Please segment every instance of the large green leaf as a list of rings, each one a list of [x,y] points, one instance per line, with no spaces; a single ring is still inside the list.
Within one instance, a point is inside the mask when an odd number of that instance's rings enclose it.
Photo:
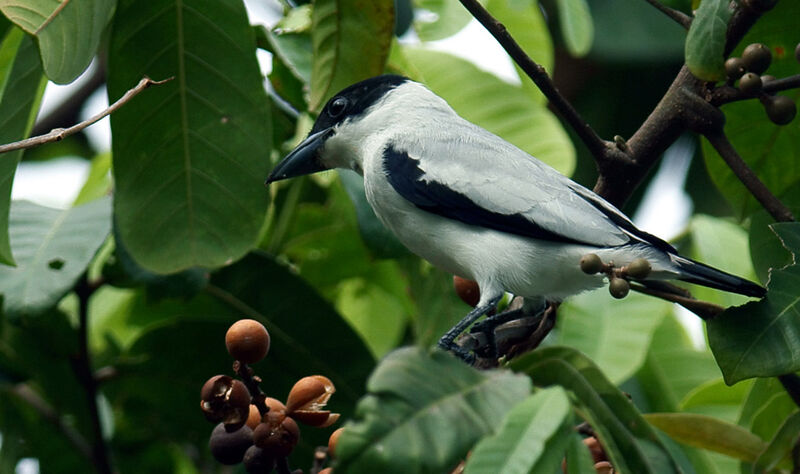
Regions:
[[[109,99],[114,101],[146,75],[156,79],[175,78],[170,82],[146,91],[112,115],[115,192],[115,216],[120,236],[136,261],[149,270],[167,274],[193,266],[219,266],[239,258],[255,245],[267,205],[267,193],[262,183],[267,173],[271,137],[268,105],[255,55],[254,38],[242,2],[210,2],[198,0],[152,0],[145,2],[126,0],[120,2],[115,18],[109,56]]]
[[[568,424],[571,419],[571,408],[567,393],[560,387],[556,386],[539,391],[516,405],[508,413],[496,433],[481,440],[472,451],[465,467],[464,474],[494,474],[498,473],[511,474],[526,474],[530,472],[555,472],[561,464],[571,428]]]
[[[643,295],[632,294],[622,302],[614,299],[609,295],[607,287],[572,298],[559,308],[558,327],[558,344],[573,347],[590,357],[613,383],[618,384],[623,382],[636,372],[644,362],[653,335],[665,315],[669,314],[672,308],[670,303]]]
[[[795,412],[783,422],[775,435],[770,441],[768,445],[755,461],[755,465],[752,472],[756,474],[769,472],[776,468],[781,461],[789,456],[796,445],[800,436],[800,412]]]
[[[559,23],[567,50],[574,56],[580,57],[586,55],[589,51],[592,45],[594,33],[594,26],[590,10],[586,0],[557,0],[559,20]]]
[[[448,353],[437,351],[430,352],[420,348],[404,348],[389,354],[374,371],[367,384],[368,395],[360,401],[356,409],[356,421],[348,426],[342,434],[337,445],[338,464],[334,469],[350,473],[447,473],[480,437],[492,431],[516,402],[521,401],[530,391],[530,379],[504,371],[476,371]]]
[[[750,462],[754,461],[766,446],[765,442],[745,429],[733,424],[705,415],[682,413],[652,413],[644,415],[646,420],[666,433],[675,440],[688,445],[721,453],[742,460]]]
[[[578,403],[578,412],[592,426],[616,470],[621,472],[650,473],[675,473],[678,469],[674,461],[654,431],[627,397],[606,378],[589,358],[572,348],[553,346],[536,350],[511,362],[511,368],[529,374],[536,384],[542,386],[559,385],[573,393]]]
[[[728,0],[703,0],[696,12],[687,36],[685,46],[685,58],[686,64],[694,76],[706,81],[719,81],[725,77],[723,54],[726,40],[727,25],[732,13]]]
[[[413,26],[416,33],[422,41],[432,41],[446,38],[455,34],[465,27],[472,18],[470,14],[458,0],[412,0],[415,12]]]
[[[800,311],[798,307],[797,290],[800,286],[800,266],[796,264],[771,273],[767,297],[759,301],[728,309],[708,323],[708,336],[710,346],[727,382],[732,384],[745,378],[775,376],[800,370]],[[800,224],[796,223],[775,224],[773,228],[788,249],[796,256],[800,249]]]
[[[486,7],[495,18],[502,23],[527,55],[553,75],[554,55],[553,47],[546,21],[537,2],[522,2],[511,0],[489,0]],[[545,105],[546,99],[538,88],[516,63],[513,63],[522,84],[522,88],[530,93],[539,102]]]
[[[46,82],[43,76],[40,62],[37,56],[34,42],[17,28],[10,28],[0,44],[0,124],[0,145],[24,139],[29,134],[38,111],[38,107]],[[10,197],[14,174],[24,151],[20,150],[0,155],[0,263],[10,265],[14,264],[8,233]]]
[[[768,440],[775,436],[777,430],[781,423],[796,410],[797,406],[777,378],[760,378],[755,380],[742,407],[741,414],[738,421],[739,424],[764,440]]]
[[[310,110],[319,111],[329,98],[344,88],[356,82],[382,73],[389,53],[394,29],[394,8],[392,0],[316,0],[312,14],[313,25],[312,32],[313,54],[311,89]]]
[[[680,403],[680,411],[690,412],[712,416],[731,423],[736,422],[740,414],[742,405],[751,389],[752,381],[744,381],[733,386],[728,386],[721,377],[719,377],[700,385],[688,393]]]
[[[416,48],[406,48],[405,53],[415,68],[420,72],[425,83],[434,92],[445,99],[462,117],[494,133],[567,175],[571,174],[575,165],[575,150],[564,129],[552,113],[518,86],[511,85],[467,61],[445,53]]]
[[[14,318],[24,314],[37,314],[54,306],[74,285],[108,235],[111,227],[111,199],[103,198],[78,207],[65,210],[52,209],[24,201],[17,201],[11,206],[10,223],[10,232],[12,247],[17,258],[17,268],[0,267],[0,291],[3,295],[5,314]]]
[[[49,79],[56,83],[65,84],[74,80],[88,67],[97,50],[102,34],[113,15],[117,0],[28,0],[24,2],[17,0],[0,0],[0,10],[11,20],[28,33],[37,38],[45,73]]]
[[[796,121],[786,126],[778,126],[768,120],[763,107],[758,100],[748,100],[728,104],[722,107],[726,117],[725,132],[736,149],[748,165],[774,194],[781,197],[800,181],[800,130]],[[778,78],[800,73],[800,66],[792,53],[796,44],[800,42],[800,33],[796,19],[800,17],[800,2],[784,2],[779,2],[756,23],[733,54],[737,56],[748,43],[761,42],[771,49],[773,58],[767,73]],[[703,139],[703,152],[710,177],[726,199],[731,203],[738,217],[744,218],[761,208],[759,204],[739,181],[707,141]],[[800,92],[792,90],[781,93],[797,101]]]

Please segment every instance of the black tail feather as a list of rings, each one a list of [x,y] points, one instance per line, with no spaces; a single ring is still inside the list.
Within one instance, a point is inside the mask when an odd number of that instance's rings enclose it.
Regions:
[[[708,287],[758,298],[764,297],[766,293],[766,289],[760,285],[753,282],[681,256],[675,255],[671,255],[672,261],[677,264],[684,274],[678,277],[679,280],[697,284]]]

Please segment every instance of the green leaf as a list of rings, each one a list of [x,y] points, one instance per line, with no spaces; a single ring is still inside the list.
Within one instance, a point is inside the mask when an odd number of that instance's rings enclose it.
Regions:
[[[111,153],[102,153],[92,159],[88,175],[84,184],[74,202],[76,206],[89,202],[111,193],[112,185],[110,174],[111,170]]]
[[[742,404],[745,400],[753,384],[747,380],[729,387],[721,377],[709,381],[697,387],[687,394],[681,402],[678,410],[712,416],[731,423],[735,422],[740,414]]]
[[[238,259],[256,244],[269,196],[262,183],[268,171],[271,130],[268,104],[256,58],[253,34],[242,2],[204,2],[197,0],[151,0],[144,2],[125,0],[120,2],[115,19],[109,54],[109,100],[114,101],[146,75],[155,79],[175,78],[170,82],[147,90],[112,115],[115,196],[115,217],[120,236],[138,264],[154,272],[170,273],[194,266],[216,267]]]
[[[11,206],[10,221],[11,243],[19,265],[15,268],[0,266],[0,292],[3,296],[5,315],[16,318],[26,314],[38,314],[54,306],[72,288],[110,232],[111,220],[111,199],[103,198],[81,206],[65,210],[52,209],[24,201],[17,201]]]
[[[553,47],[546,21],[537,2],[522,2],[511,0],[489,0],[486,6],[487,10],[499,21],[505,26],[508,31],[528,56],[552,74],[554,65],[554,54]],[[539,89],[528,77],[516,63],[514,65],[523,87],[538,103],[546,104],[546,99]]]
[[[756,99],[727,104],[721,108],[726,117],[725,132],[736,150],[748,165],[774,194],[782,199],[791,191],[797,192],[797,186],[800,181],[800,129],[795,122],[786,126],[777,126],[767,119],[763,106]],[[773,58],[767,73],[776,77],[785,77],[800,73],[800,64],[794,58],[793,50],[800,41],[800,31],[797,27],[796,18],[800,17],[800,2],[783,2],[776,3],[775,8],[764,14],[748,33],[732,55],[740,55],[744,47],[750,43],[761,42],[771,49]],[[742,219],[762,208],[708,143],[703,139],[703,152],[709,176],[733,208],[736,216]],[[800,96],[798,89],[781,93],[797,101]],[[797,203],[799,198],[795,197],[789,200]]]
[[[526,474],[530,472],[556,472],[563,458],[563,449],[569,438],[570,428],[567,423],[571,420],[571,406],[566,392],[558,386],[541,390],[514,406],[506,415],[496,433],[481,440],[471,452],[464,470],[465,474],[495,474],[499,472],[506,474]],[[550,463],[541,462],[546,460]]]
[[[570,437],[569,444],[567,448],[566,459],[567,470],[565,474],[596,474],[597,471],[593,468],[595,463],[590,452],[587,447],[583,442],[583,438],[578,433],[573,433]]]
[[[405,48],[404,52],[413,66],[420,72],[426,85],[434,92],[446,100],[459,115],[501,137],[567,175],[571,174],[575,165],[575,153],[572,143],[560,123],[553,114],[521,88],[507,83],[467,61],[445,53],[416,48]]]
[[[367,384],[368,395],[360,401],[356,409],[356,421],[348,425],[337,443],[338,463],[334,469],[352,473],[440,473],[452,468],[479,438],[495,429],[512,406],[530,394],[530,379],[500,370],[478,371],[468,366],[448,353],[437,351],[430,352],[420,348],[404,348],[389,354],[374,371]]]
[[[685,413],[651,413],[643,416],[650,423],[663,431],[673,439],[683,444],[724,454],[748,462],[753,462],[766,446],[765,442],[742,427],[705,415]]]
[[[382,73],[389,53],[394,29],[394,8],[392,0],[316,0],[312,14],[313,25],[312,30],[313,56],[311,90],[309,109],[313,111],[319,111],[328,99],[341,90],[356,82]]]
[[[46,83],[33,40],[18,29],[11,27],[0,44],[0,119],[0,144],[6,144],[26,138],[31,130]],[[0,155],[0,264],[15,265],[9,238],[9,209],[14,175],[24,150],[19,150]]]
[[[585,56],[591,48],[594,34],[594,25],[592,19],[590,10],[586,0],[557,0],[560,27],[568,51],[574,56],[578,57]]]
[[[413,28],[422,41],[434,41],[449,37],[459,32],[473,19],[470,13],[456,0],[413,0],[414,14]]]
[[[757,302],[751,302],[742,306],[730,308],[707,324],[709,344],[728,384],[752,377],[776,376],[800,370],[800,313],[798,309],[797,290],[800,285],[800,266],[794,264],[786,268],[771,273],[767,297]],[[795,255],[800,246],[800,223],[782,223],[772,227],[788,249]]]
[[[783,459],[790,455],[793,449],[796,445],[800,436],[800,412],[795,412],[783,422],[775,435],[764,450],[758,457],[753,468],[753,474],[765,473],[769,472],[777,467]]]
[[[798,408],[777,378],[760,378],[755,380],[742,407],[741,413],[738,424],[764,440],[774,437],[780,424]]]
[[[650,473],[673,473],[679,469],[653,430],[629,399],[605,377],[590,359],[572,348],[554,346],[535,350],[511,362],[511,368],[528,374],[540,386],[559,385],[573,393],[578,403],[578,412],[593,428],[616,470],[621,472]]]
[[[73,81],[86,69],[95,55],[104,30],[114,14],[116,0],[28,0],[22,3],[17,0],[0,0],[0,10],[12,21],[31,35],[37,38],[45,73],[49,79],[56,83],[65,84]]]
[[[643,295],[631,294],[622,303],[609,295],[607,288],[602,288],[595,291],[582,294],[568,300],[559,309],[557,340],[558,344],[576,348],[593,360],[613,383],[618,384],[624,382],[638,370],[644,362],[653,335],[665,315],[669,314],[673,308],[669,303]]]
[[[739,226],[731,222],[709,216],[699,214],[692,217],[689,226],[691,237],[691,252],[690,256],[704,263],[741,277],[751,279],[755,277],[750,258],[746,232]],[[712,289],[700,286],[693,286],[691,290],[694,297],[726,307],[743,304],[751,299],[744,296]]]
[[[705,81],[718,81],[724,79],[725,75],[724,64],[724,49],[726,40],[727,26],[732,13],[727,0],[703,0],[696,12],[688,32],[685,45],[685,62],[692,74]]]

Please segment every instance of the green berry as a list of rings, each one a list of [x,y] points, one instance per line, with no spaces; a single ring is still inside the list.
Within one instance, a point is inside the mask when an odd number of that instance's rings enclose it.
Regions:
[[[762,81],[760,77],[756,74],[752,72],[747,72],[749,73],[744,74],[739,81],[739,88],[744,94],[752,95],[759,91],[762,87]]]
[[[772,122],[778,125],[785,125],[791,122],[796,115],[797,110],[794,101],[788,97],[780,95],[766,97],[762,101],[767,115]]]
[[[590,274],[595,274],[600,272],[603,268],[603,263],[599,256],[595,254],[586,254],[581,258],[580,262],[580,266],[583,272]]]
[[[629,293],[630,289],[630,285],[628,281],[622,278],[611,278],[609,285],[609,291],[612,296],[617,299],[621,299],[625,297]]]
[[[738,80],[746,72],[744,62],[741,58],[737,57],[731,57],[726,60],[724,64],[726,72],[727,77],[732,80]]]
[[[632,261],[627,267],[627,273],[630,277],[638,279],[644,279],[649,275],[651,271],[651,266],[647,259],[641,258],[637,258]]]

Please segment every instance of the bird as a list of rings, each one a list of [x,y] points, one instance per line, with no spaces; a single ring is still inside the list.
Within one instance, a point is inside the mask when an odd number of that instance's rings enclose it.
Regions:
[[[627,216],[606,200],[498,136],[460,117],[444,100],[421,83],[399,75],[386,74],[360,81],[335,94],[323,107],[308,136],[272,169],[265,184],[337,168],[350,169],[363,176],[366,198],[379,220],[412,252],[444,271],[478,282],[480,301],[466,316],[439,340],[438,345],[464,358],[470,357],[453,340],[479,318],[493,310],[506,292],[537,302],[559,302],[570,296],[604,285],[604,273],[588,274],[581,269],[580,260],[591,253],[619,268],[643,258],[652,268],[642,283],[679,280],[752,297],[763,297],[766,290],[758,284],[679,255],[677,250],[664,240],[638,229]]]

